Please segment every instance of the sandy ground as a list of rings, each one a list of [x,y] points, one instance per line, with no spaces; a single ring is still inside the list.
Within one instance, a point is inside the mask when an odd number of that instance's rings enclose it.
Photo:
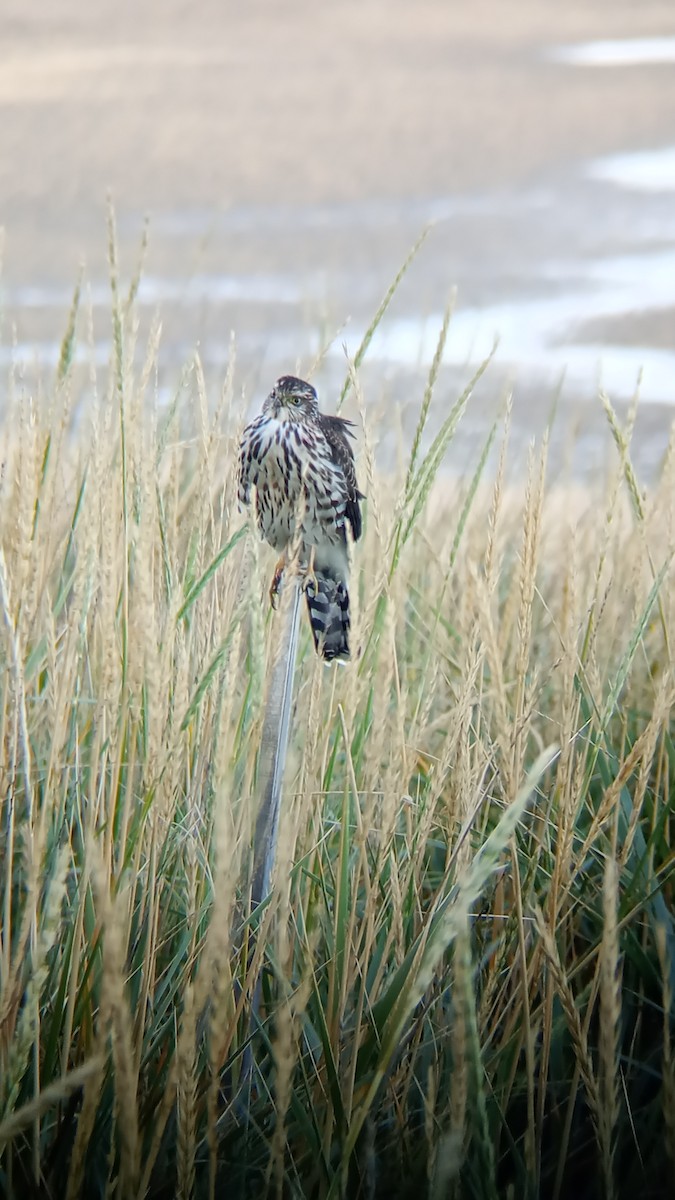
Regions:
[[[601,70],[572,69],[549,59],[550,47],[592,39],[675,34],[673,0],[571,0],[563,4],[536,0],[361,0],[261,2],[227,0],[78,1],[4,0],[0,47],[0,220],[4,227],[5,342],[8,315],[20,339],[57,339],[63,322],[53,299],[42,305],[30,288],[69,289],[82,259],[92,281],[106,279],[105,194],[115,199],[122,266],[132,269],[144,214],[151,214],[148,273],[181,281],[205,273],[257,278],[266,273],[299,284],[293,322],[287,302],[213,298],[209,292],[173,311],[171,299],[158,295],[173,359],[196,343],[226,346],[230,328],[242,332],[254,358],[268,330],[270,345],[287,324],[289,345],[299,316],[334,329],[356,314],[365,319],[439,197],[467,204],[428,248],[405,300],[409,311],[434,312],[455,282],[465,304],[501,303],[528,294],[530,261],[626,251],[631,242],[634,208],[603,224],[603,193],[561,189],[543,221],[519,214],[519,197],[564,177],[569,165],[624,151],[672,144],[675,108],[675,71],[672,64]],[[637,338],[672,347],[665,305],[651,323],[637,301]],[[470,197],[491,195],[494,216],[475,221]],[[605,339],[626,337],[626,319],[618,316],[601,322]],[[304,297],[308,274],[321,274],[322,286],[312,300]],[[259,366],[262,378],[288,353],[284,347]],[[596,338],[592,320],[579,340]]]

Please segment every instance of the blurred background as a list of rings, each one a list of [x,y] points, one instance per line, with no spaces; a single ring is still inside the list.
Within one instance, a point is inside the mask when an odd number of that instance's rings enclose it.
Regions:
[[[365,401],[376,415],[399,403],[407,430],[406,401],[418,402],[446,304],[457,289],[438,402],[450,402],[498,335],[498,354],[476,392],[457,453],[484,436],[487,415],[514,389],[514,426],[522,444],[543,427],[555,402],[577,431],[573,469],[593,471],[605,422],[597,396],[599,381],[617,405],[628,403],[642,374],[636,455],[646,467],[659,463],[675,405],[675,7],[671,0],[471,0],[336,0],[332,4],[220,0],[100,0],[89,6],[78,0],[5,0],[0,48],[0,223],[4,226],[1,357],[25,375],[52,370],[81,261],[93,319],[82,318],[80,356],[105,365],[111,350],[105,195],[115,201],[122,277],[129,279],[136,268],[145,217],[149,217],[149,242],[139,296],[142,326],[161,316],[159,399],[173,394],[185,364],[198,346],[212,400],[221,388],[236,335],[236,389],[256,408],[279,372],[307,373],[323,351],[314,378],[329,409],[345,372],[344,345],[353,354],[385,290],[426,224],[431,228],[371,346],[363,374]]]

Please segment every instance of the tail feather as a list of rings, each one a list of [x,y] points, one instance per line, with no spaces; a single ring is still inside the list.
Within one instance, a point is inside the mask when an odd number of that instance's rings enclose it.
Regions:
[[[345,659],[350,657],[349,640],[350,616],[348,591],[345,581],[327,572],[321,571],[308,579],[305,588],[309,616],[315,645],[317,652],[329,661],[335,658]]]

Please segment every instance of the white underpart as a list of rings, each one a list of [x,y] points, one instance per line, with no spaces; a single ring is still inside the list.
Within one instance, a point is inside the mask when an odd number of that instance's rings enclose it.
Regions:
[[[259,525],[264,538],[277,550],[282,551],[292,543],[296,520],[300,520],[302,535],[302,557],[306,560],[313,546],[315,567],[345,579],[348,567],[348,558],[343,532],[345,516],[346,488],[344,479],[332,460],[330,448],[319,431],[310,431],[315,451],[314,455],[303,440],[299,427],[268,415],[259,427],[256,422],[246,432],[250,442],[260,441],[260,449],[250,467],[247,485],[257,487],[259,498]],[[286,475],[287,455],[276,440],[277,433],[290,443],[300,463],[291,462],[290,475]]]

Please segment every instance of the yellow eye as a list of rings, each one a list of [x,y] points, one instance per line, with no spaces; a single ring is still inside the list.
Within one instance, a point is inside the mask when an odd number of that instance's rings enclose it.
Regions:
[[[296,406],[300,403],[300,397],[295,394],[290,394],[288,398],[289,403]]]

